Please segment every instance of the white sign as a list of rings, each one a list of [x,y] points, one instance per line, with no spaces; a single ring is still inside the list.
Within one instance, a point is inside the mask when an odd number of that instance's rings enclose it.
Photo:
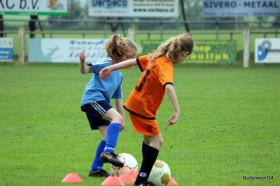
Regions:
[[[255,40],[255,63],[280,63],[280,38],[258,38],[256,39]]]
[[[0,38],[0,61],[13,61],[13,38]]]
[[[17,14],[44,15],[67,15],[67,0],[0,0],[0,14]]]
[[[203,12],[205,17],[233,17],[254,16],[280,16],[280,0],[203,0]]]
[[[179,13],[179,0],[89,0],[89,15],[97,17],[178,17]]]
[[[74,63],[79,63],[79,53],[85,49],[87,56],[86,63],[91,63],[102,58],[106,58],[107,54],[105,49],[106,43],[109,39],[48,39],[31,38],[29,41],[29,49],[28,62],[41,62]]]

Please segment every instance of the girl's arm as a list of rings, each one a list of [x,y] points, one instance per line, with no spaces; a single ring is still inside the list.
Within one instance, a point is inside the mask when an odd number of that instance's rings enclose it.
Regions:
[[[91,67],[86,65],[85,62],[86,55],[85,51],[82,51],[79,56],[80,60],[80,72],[83,74],[89,73],[89,72],[91,68]]]
[[[176,123],[179,117],[180,111],[179,105],[178,102],[176,93],[174,88],[173,85],[169,84],[168,83],[165,87],[165,92],[166,92],[171,103],[175,112],[174,113],[170,119],[168,121],[168,125],[172,125]]]
[[[123,99],[115,99],[116,110],[122,115],[123,119],[123,123],[120,125],[122,126],[121,129],[122,131],[125,125],[125,117],[123,105]]]
[[[113,65],[106,67],[100,71],[99,76],[103,79],[104,79],[108,78],[111,72],[115,70],[127,68],[137,65],[137,62],[135,57],[134,59],[130,59]]]

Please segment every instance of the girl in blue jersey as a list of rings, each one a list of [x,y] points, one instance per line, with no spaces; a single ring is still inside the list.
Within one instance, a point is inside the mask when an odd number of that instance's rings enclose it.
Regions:
[[[124,117],[122,87],[122,83],[123,77],[120,71],[116,71],[112,72],[108,79],[104,80],[99,77],[99,73],[103,68],[128,59],[134,58],[138,50],[136,44],[132,41],[117,34],[114,34],[106,44],[106,51],[108,55],[108,58],[102,59],[89,65],[85,63],[86,54],[84,50],[80,54],[80,70],[82,74],[91,73],[95,73],[88,83],[84,91],[81,102],[81,110],[86,113],[91,129],[100,131],[102,138],[97,147],[89,175],[95,177],[105,177],[109,176],[108,172],[102,169],[104,163],[108,162],[116,166],[123,167],[123,162],[120,161],[117,154],[115,154],[115,146],[116,148],[119,132],[123,129],[125,124]],[[115,99],[116,109],[111,106],[110,103],[111,99]]]

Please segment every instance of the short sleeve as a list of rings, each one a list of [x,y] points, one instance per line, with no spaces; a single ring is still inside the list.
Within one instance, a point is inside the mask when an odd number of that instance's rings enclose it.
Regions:
[[[159,80],[162,85],[164,85],[168,83],[174,84],[173,83],[174,69],[171,63],[169,62],[163,62],[163,64],[162,62],[160,66],[159,64]]]
[[[148,66],[149,62],[148,57],[150,56],[148,55],[144,55],[146,56],[141,56],[137,58],[137,63],[141,71],[144,71],[147,66]]]

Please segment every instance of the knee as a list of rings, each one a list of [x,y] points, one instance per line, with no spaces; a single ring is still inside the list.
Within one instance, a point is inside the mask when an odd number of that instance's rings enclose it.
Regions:
[[[150,142],[150,146],[151,146],[159,150],[163,145],[163,138],[161,137],[159,138],[157,138],[157,139]]]
[[[115,118],[116,122],[122,124],[124,121],[124,119],[122,115],[118,113],[115,117],[114,120]]]

